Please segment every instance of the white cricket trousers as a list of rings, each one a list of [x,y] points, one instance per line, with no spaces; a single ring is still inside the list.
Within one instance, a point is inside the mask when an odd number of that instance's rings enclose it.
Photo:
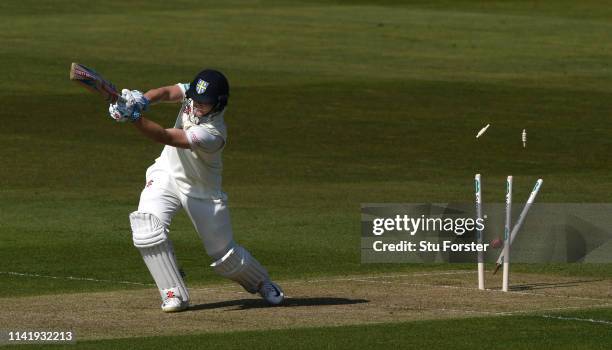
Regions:
[[[156,164],[147,169],[146,176],[146,184],[141,194],[138,211],[152,214],[158,217],[164,225],[168,228],[174,215],[183,207],[186,211],[201,239],[208,255],[216,260],[221,258],[230,249],[235,246],[228,208],[224,199],[207,200],[188,197],[179,191],[175,182],[168,173]]]

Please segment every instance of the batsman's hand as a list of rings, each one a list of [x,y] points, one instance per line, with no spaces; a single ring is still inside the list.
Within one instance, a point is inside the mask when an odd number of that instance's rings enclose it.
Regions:
[[[117,122],[124,122],[130,119],[122,113],[123,108],[120,109],[119,104],[119,100],[118,103],[110,104],[109,109],[109,116]]]
[[[136,113],[140,116],[140,113],[145,111],[147,110],[150,103],[150,101],[145,97],[143,93],[137,90],[132,90],[131,93],[131,97],[133,98],[134,106],[134,113]]]
[[[133,122],[141,118],[141,113],[147,109],[150,101],[138,90],[133,90],[123,89],[121,96],[116,103],[109,105],[109,114],[111,118],[118,122],[124,122],[128,120]]]

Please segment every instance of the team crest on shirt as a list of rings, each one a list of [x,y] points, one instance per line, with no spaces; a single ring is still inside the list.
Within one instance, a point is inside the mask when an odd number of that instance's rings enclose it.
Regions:
[[[209,84],[209,83],[203,80],[204,79],[199,79],[199,80],[196,85],[196,92],[199,94],[203,94],[206,90]]]

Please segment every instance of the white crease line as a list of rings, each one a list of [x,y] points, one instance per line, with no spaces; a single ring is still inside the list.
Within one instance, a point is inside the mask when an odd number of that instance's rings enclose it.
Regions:
[[[147,283],[128,281],[120,281],[104,279],[98,279],[85,277],[59,276],[45,275],[33,273],[25,273],[10,271],[0,271],[1,274],[13,276],[42,278],[55,279],[61,279],[77,281],[86,281],[104,283],[110,283],[125,284],[145,286],[155,286],[155,283]],[[360,277],[363,279],[369,279],[384,278],[421,276],[438,275],[447,275],[456,274],[475,273],[472,271],[446,271],[448,272],[430,273],[421,273],[407,274],[391,275],[369,276]],[[282,284],[293,284],[312,283],[330,281],[351,281],[356,279],[354,278],[330,278],[328,279],[307,280],[295,281],[288,281]],[[217,291],[221,288],[232,288],[236,286],[232,284],[233,285],[219,286],[220,287],[188,288],[195,290],[202,290]]]
[[[23,277],[28,277],[43,278],[63,280],[84,281],[103,283],[107,283],[124,284],[144,286],[148,287],[153,286],[157,286],[153,283],[147,283],[128,281],[119,281],[115,280],[99,279],[83,277],[63,276],[58,276],[44,275],[32,273],[24,273],[8,271],[0,271],[0,274]],[[220,288],[232,288],[237,287],[233,285],[226,285],[219,288],[196,288],[187,288],[190,290],[211,291],[212,292],[221,291]],[[240,294],[244,294],[244,292],[236,291],[236,293]]]
[[[64,276],[55,276],[45,275],[30,273],[23,273],[7,271],[0,271],[0,274],[15,276],[28,277],[46,278],[51,279],[60,279],[80,281],[101,282],[106,283],[129,284],[133,285],[150,286],[155,286],[155,284],[150,283],[146,283],[127,281],[122,281],[99,279],[82,277]]]
[[[196,287],[188,287],[189,292],[190,291],[200,291],[219,292],[223,291],[224,292],[232,292],[238,294],[247,294],[247,292],[243,290],[239,290],[240,286],[236,284],[227,284],[225,285],[221,285],[217,287],[202,287],[204,288]],[[232,289],[237,289],[235,290],[230,290]]]
[[[612,321],[601,320],[593,319],[589,319],[573,317],[551,316],[553,315],[541,315],[541,317],[546,318],[562,320],[571,321],[577,321],[595,323],[608,325],[612,326]]]
[[[510,294],[530,296],[552,297],[557,298],[582,300],[593,301],[608,302],[612,301],[612,299],[593,298],[587,297],[572,296],[538,293],[520,292],[516,291],[504,292],[500,290],[496,289],[485,289],[486,292],[505,294],[507,293]],[[477,289],[468,287],[458,286],[442,285],[419,283],[410,282],[388,281],[375,281],[363,279],[352,279],[352,281],[370,283],[395,284],[405,285],[419,287],[431,287],[453,289],[468,290],[473,291],[477,291]]]
[[[414,277],[446,275],[467,274],[473,274],[478,273],[475,271],[441,271],[443,272],[421,273],[387,275],[360,276],[341,278],[329,278],[308,280],[308,279],[296,281],[287,281],[282,284],[295,284],[308,283],[325,282],[348,281],[355,281],[372,279],[387,278],[410,277]]]
[[[499,312],[484,311],[468,310],[454,309],[444,308],[430,309],[426,308],[424,309],[419,310],[422,311],[437,311],[444,312],[465,313],[482,314],[487,315],[499,315]]]
[[[594,301],[612,301],[612,299],[597,298],[587,297],[573,296],[563,295],[559,295],[540,293],[534,293],[515,291],[510,291],[509,293],[520,295],[531,295],[549,297],[563,298],[579,300]],[[502,292],[499,290],[492,290],[498,292]]]
[[[432,309],[435,311],[445,311],[459,313],[481,314],[488,315],[498,315],[498,313],[496,312],[485,311],[467,310],[453,309],[443,308],[441,309]]]
[[[510,316],[522,314],[537,313],[544,312],[561,311],[565,311],[579,309],[599,308],[604,307],[608,307],[612,306],[612,304],[603,304],[599,305],[578,306],[566,307],[548,308],[527,310],[507,311],[503,312],[499,311],[471,310],[468,309],[464,310],[460,309],[438,308],[431,309],[427,308],[421,309],[421,311],[436,311],[447,312],[464,313],[481,314],[497,316]],[[541,315],[535,314],[530,316],[542,317],[546,317],[548,315]]]
[[[456,286],[401,282],[395,281],[372,281],[373,279],[407,277],[415,277],[445,275],[468,274],[475,274],[475,271],[463,270],[458,271],[446,271],[426,273],[399,274],[395,275],[382,275],[345,278],[334,278],[310,280],[292,281],[283,282],[283,285],[312,283],[323,282],[333,282],[350,281],[374,283],[386,283],[427,287],[436,287],[452,289],[475,290],[474,288]],[[65,276],[54,276],[29,273],[23,273],[8,271],[0,271],[1,274],[16,276],[56,279],[62,279],[78,281],[86,281],[102,283],[112,283],[145,286],[155,286],[155,283],[147,283],[127,281],[118,281],[112,280],[81,277]],[[557,295],[514,291],[510,291],[511,294],[562,298],[595,301],[609,301],[609,299]],[[232,284],[223,286],[198,288],[198,287],[189,288],[190,290],[209,291],[214,292],[223,289],[231,289],[237,287]],[[486,289],[487,292],[502,293],[500,290]],[[242,291],[229,291],[241,294],[246,294]]]
[[[588,309],[597,308],[608,307],[612,306],[612,304],[601,304],[599,305],[575,306],[558,307],[554,308],[549,308],[526,310],[509,311],[501,312],[481,311],[465,310],[465,312],[474,313],[482,313],[494,315],[499,316],[510,316],[522,314],[538,313],[543,312],[562,311],[566,311],[580,309]],[[544,317],[549,317],[553,318],[556,316],[542,315],[535,314],[531,316]],[[447,309],[450,311],[462,312],[464,310],[451,309]]]
[[[460,270],[458,271],[442,271],[438,272],[422,273],[417,273],[410,275],[406,275],[409,276],[429,276],[446,275],[467,274],[476,274],[477,272],[478,271],[464,270]],[[395,276],[400,276],[401,278],[401,275],[397,275]],[[388,277],[392,277],[394,276],[390,276]]]
[[[391,283],[404,284],[418,286],[424,286],[439,287],[460,289],[469,290],[475,290],[475,288],[468,287],[420,283],[393,281],[370,281],[371,279],[380,278],[407,277],[414,277],[434,275],[449,275],[463,273],[478,273],[475,271],[465,271],[461,272],[447,272],[422,274],[402,275],[376,276],[348,278],[343,280],[362,282],[370,282]],[[581,300],[598,301],[611,301],[612,299],[607,299],[575,296],[559,295],[532,292],[514,291],[511,290],[509,293],[520,295],[526,295],[547,296],[561,298],[568,298]],[[487,288],[486,291],[490,292],[507,293],[497,289],[493,289]],[[333,278],[328,281],[335,281]]]
[[[283,286],[288,285],[303,284],[325,282],[358,281],[362,279],[366,280],[369,279],[390,278],[405,277],[413,277],[428,276],[445,275],[468,274],[475,274],[475,271],[470,271],[463,270],[459,271],[446,271],[427,273],[400,274],[394,275],[383,275],[369,276],[357,277],[335,278],[329,278],[309,280],[298,280],[281,282]],[[228,285],[223,285],[216,288],[208,287],[200,288],[196,287],[192,288],[190,286],[189,290],[212,291],[217,291],[222,288],[225,289],[236,288],[237,286],[233,284]],[[234,291],[239,294],[246,294],[246,292],[240,291]]]
[[[605,304],[591,305],[573,306],[559,307],[553,308],[549,308],[530,310],[522,310],[503,312],[499,312],[499,315],[511,315],[524,314],[544,312],[559,311],[564,311],[580,309],[580,310],[585,309],[597,308],[608,307],[612,306],[609,302]],[[535,316],[543,316],[541,315],[532,315]]]
[[[579,309],[599,308],[604,307],[608,307],[612,306],[612,304],[602,304],[600,305],[579,306],[548,308],[527,310],[507,311],[504,312],[500,311],[472,310],[466,309],[436,308],[423,308],[418,311],[449,312],[457,313],[474,314],[479,314],[497,316],[510,316],[522,314],[527,314],[532,313],[534,314],[529,316],[542,317],[544,316],[536,313],[544,312],[561,311],[565,311]]]

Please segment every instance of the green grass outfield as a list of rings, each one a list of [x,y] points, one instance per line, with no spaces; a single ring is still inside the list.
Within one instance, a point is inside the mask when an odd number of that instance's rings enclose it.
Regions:
[[[472,201],[472,179],[475,172],[483,173],[485,200],[503,200],[505,174],[515,175],[515,201],[523,201],[536,178],[545,180],[538,202],[609,202],[612,191],[612,122],[612,7],[603,1],[494,2],[468,1],[415,2],[383,1],[371,6],[367,1],[226,1],[221,4],[191,1],[102,1],[0,1],[0,254],[0,286],[14,296],[65,293],[142,287],[122,284],[9,275],[5,272],[148,283],[152,282],[137,251],[132,246],[127,215],[136,208],[146,168],[158,155],[162,147],[142,138],[130,125],[115,124],[107,116],[107,105],[68,80],[68,67],[73,60],[96,68],[119,86],[143,90],[189,80],[204,66],[220,68],[228,75],[233,90],[227,115],[229,142],[224,155],[224,188],[228,195],[236,237],[279,279],[435,269],[440,266],[361,265],[359,256],[360,202]],[[538,336],[511,340],[518,348],[536,339],[566,346],[578,338],[594,349],[603,342],[599,332],[607,326],[528,318],[505,318],[497,320],[443,321],[337,329],[357,344],[378,345],[365,331],[423,337],[423,344],[443,346],[439,335],[424,332],[437,326],[471,340],[494,335],[488,324],[532,325]],[[177,215],[170,230],[189,285],[220,282],[207,266],[209,261],[186,215]],[[240,333],[237,339],[282,343],[296,337],[329,339],[336,329]],[[519,266],[518,271],[612,278],[610,266]],[[177,105],[154,106],[148,116],[169,127],[176,117]],[[191,343],[205,338],[225,347],[225,335],[184,338]],[[475,132],[486,123],[493,124],[485,136],[476,143]],[[524,127],[529,131],[529,147],[523,151],[519,136]],[[574,334],[592,334],[599,339],[570,337]],[[144,339],[143,343],[173,341]]]

